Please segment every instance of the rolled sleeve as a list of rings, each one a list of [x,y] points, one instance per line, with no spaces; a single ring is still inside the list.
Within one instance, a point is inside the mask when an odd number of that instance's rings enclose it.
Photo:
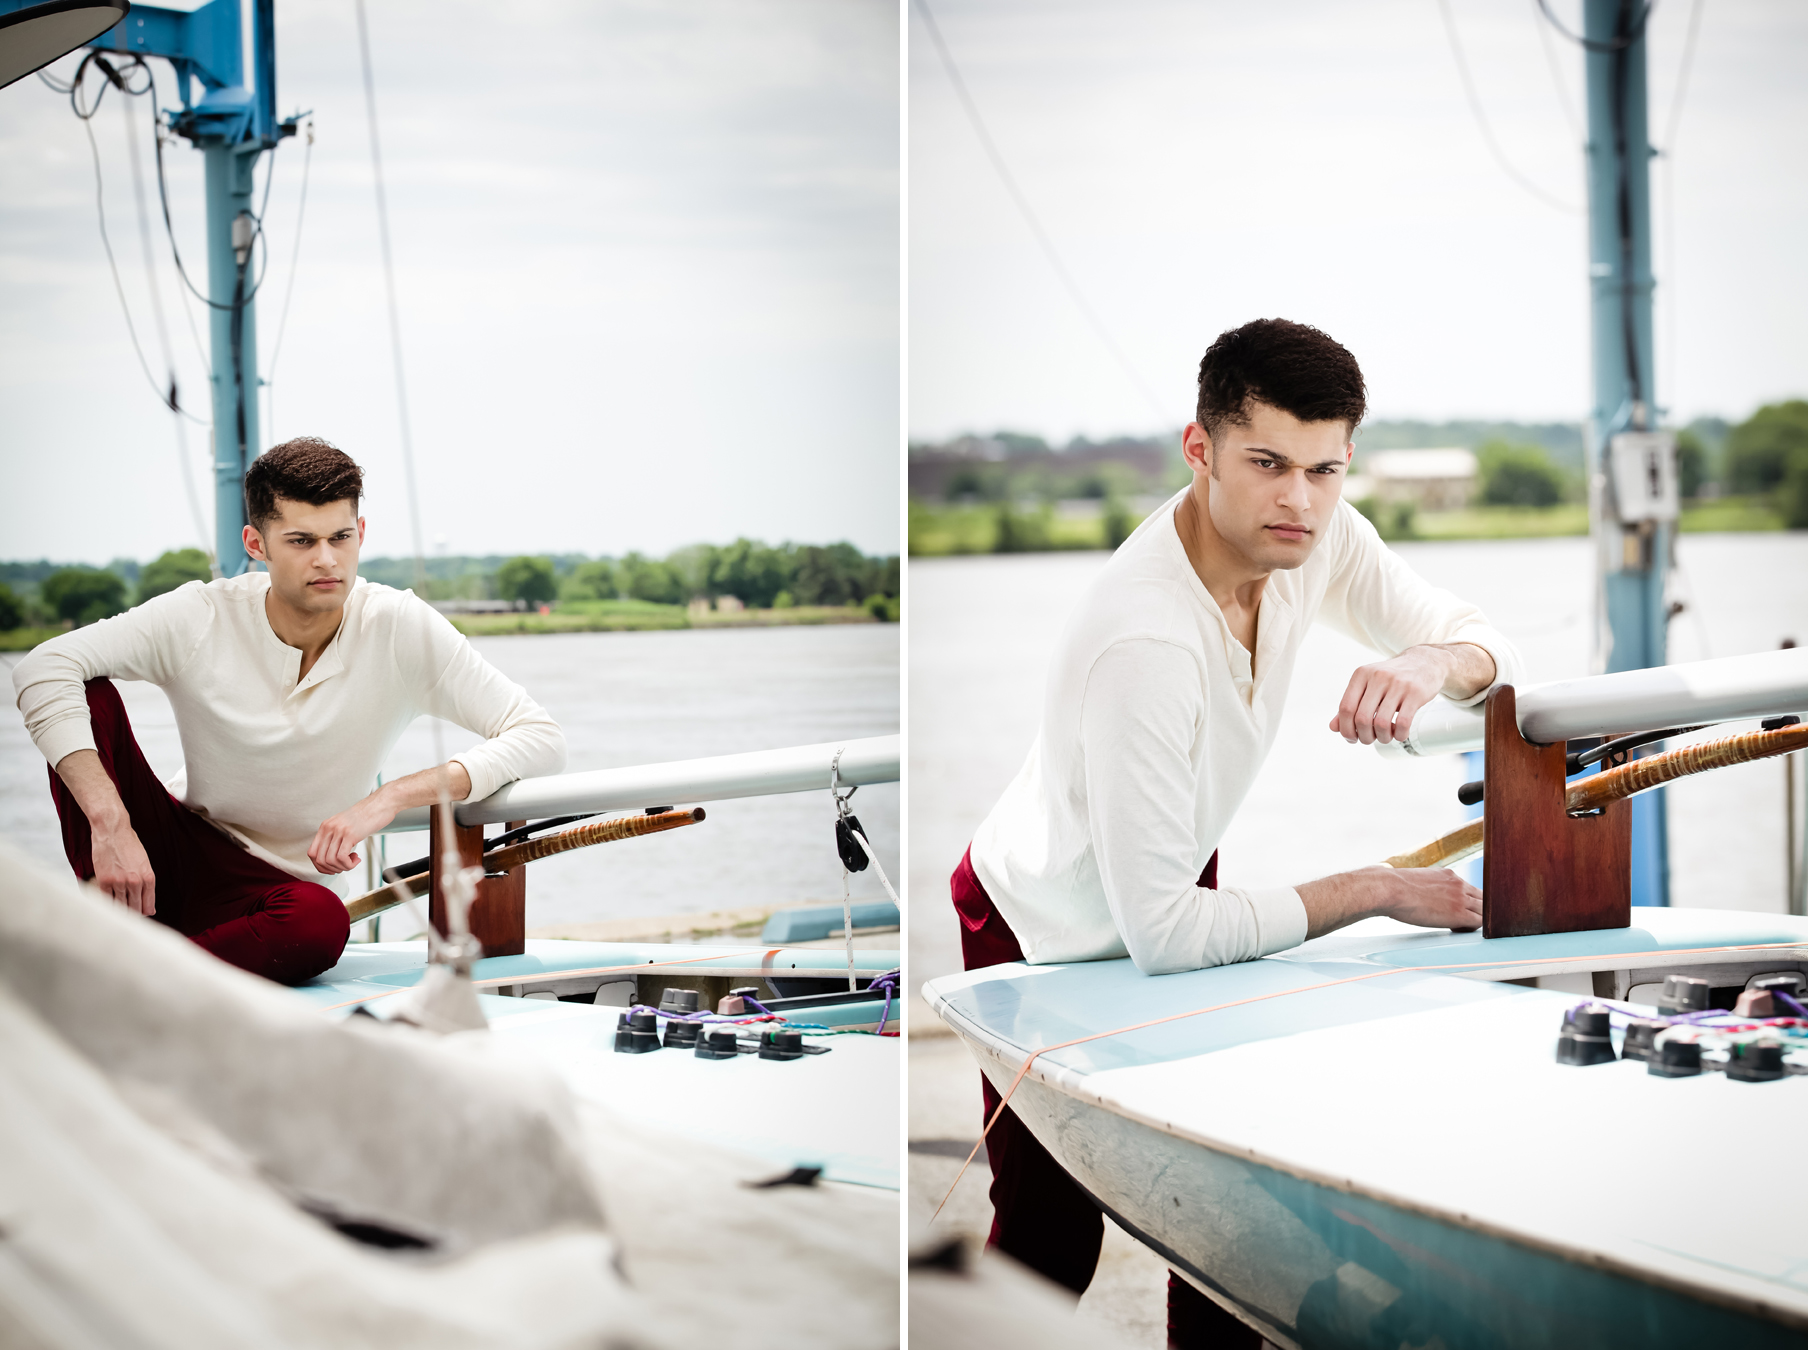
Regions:
[[[451,757],[469,775],[472,787],[465,801],[480,801],[516,779],[550,775],[564,770],[567,744],[561,728],[540,704],[489,664],[449,622],[423,602],[412,602],[407,635],[398,630],[399,650],[420,653],[422,664],[414,675],[425,687],[422,709],[486,738],[482,742]]]
[[[1343,553],[1319,614],[1323,622],[1390,658],[1415,645],[1473,644],[1489,652],[1497,669],[1493,684],[1521,682],[1524,664],[1515,645],[1491,625],[1478,607],[1441,588],[1431,585],[1382,542],[1373,525],[1346,503],[1338,509],[1335,544]],[[1479,703],[1488,691],[1485,687],[1463,704]]]

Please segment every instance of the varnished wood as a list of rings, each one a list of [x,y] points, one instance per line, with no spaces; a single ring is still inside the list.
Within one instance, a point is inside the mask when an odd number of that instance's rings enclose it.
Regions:
[[[471,931],[483,947],[484,956],[516,955],[525,953],[525,864],[510,869],[506,876],[480,880],[468,920]],[[441,934],[447,931],[442,866],[444,847],[439,811],[434,811],[430,835],[430,921]],[[453,826],[462,867],[482,865],[484,836],[482,826]],[[526,822],[510,822],[505,828],[517,828]]]
[[[1514,688],[1501,685],[1489,695],[1485,713],[1483,934],[1489,938],[1629,926],[1631,805],[1626,799],[1610,802],[1599,815],[1573,817],[1568,814],[1564,744],[1537,746],[1523,739],[1516,724]]]

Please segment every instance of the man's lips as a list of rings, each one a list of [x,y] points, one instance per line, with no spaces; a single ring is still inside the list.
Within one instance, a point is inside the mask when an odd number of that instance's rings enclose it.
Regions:
[[[1300,523],[1285,523],[1285,522],[1264,527],[1270,532],[1290,541],[1297,541],[1310,535],[1312,531],[1310,527]]]
[[[343,584],[341,580],[337,578],[321,578],[308,583],[310,588],[316,588],[325,589],[335,587]]]

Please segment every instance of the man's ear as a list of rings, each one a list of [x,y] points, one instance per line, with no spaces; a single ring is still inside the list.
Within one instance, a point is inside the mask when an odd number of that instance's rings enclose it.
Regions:
[[[1183,434],[1183,456],[1189,468],[1196,473],[1210,473],[1212,448],[1210,436],[1198,422],[1188,424]]]
[[[247,554],[255,561],[267,563],[269,562],[264,550],[261,534],[252,525],[246,525],[243,529],[242,535],[243,545]]]
[[[358,540],[361,549],[364,542],[367,524],[366,518],[361,516],[357,518]]]

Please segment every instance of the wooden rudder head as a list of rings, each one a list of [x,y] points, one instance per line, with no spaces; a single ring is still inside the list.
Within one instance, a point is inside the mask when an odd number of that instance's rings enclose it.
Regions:
[[[1566,810],[1565,744],[1539,746],[1526,741],[1517,728],[1515,690],[1503,684],[1489,694],[1485,708],[1483,935],[1490,938],[1630,926],[1631,804],[1626,800],[1614,801],[1597,815],[1571,817]]]

